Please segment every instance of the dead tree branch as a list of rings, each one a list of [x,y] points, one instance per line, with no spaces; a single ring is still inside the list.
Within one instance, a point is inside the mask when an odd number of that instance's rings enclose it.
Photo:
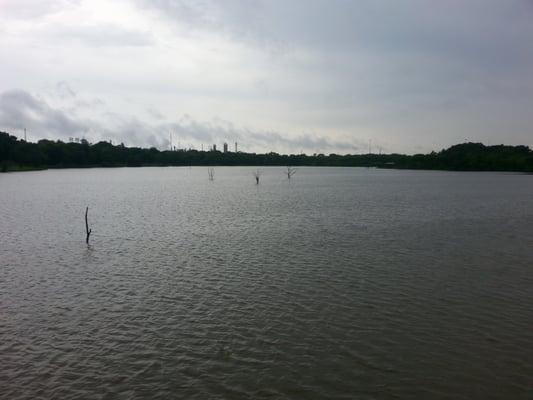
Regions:
[[[92,231],[92,229],[89,229],[88,222],[88,205],[86,208],[85,218],[86,232],[86,243],[89,244],[89,238]]]
[[[287,171],[286,171],[288,179],[290,180],[292,175],[294,175],[296,173],[297,169],[293,167],[287,166]]]
[[[257,171],[253,171],[252,173],[256,181],[256,184],[259,184],[259,179],[261,175],[262,174],[260,170],[255,170]]]

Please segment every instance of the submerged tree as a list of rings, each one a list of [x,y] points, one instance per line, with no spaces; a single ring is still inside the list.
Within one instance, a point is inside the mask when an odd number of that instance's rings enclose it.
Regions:
[[[259,179],[262,173],[260,170],[255,170],[257,171],[253,171],[252,173],[256,181],[256,184],[259,184]]]
[[[286,171],[288,179],[290,180],[292,175],[294,175],[296,173],[297,169],[293,167],[287,166],[287,171]]]
[[[209,167],[208,170],[208,177],[211,182],[212,180],[213,182],[214,178],[215,171],[213,167]]]
[[[92,229],[89,229],[88,222],[88,205],[86,208],[85,218],[86,232],[86,243],[88,246],[89,242],[89,238],[92,231]]]

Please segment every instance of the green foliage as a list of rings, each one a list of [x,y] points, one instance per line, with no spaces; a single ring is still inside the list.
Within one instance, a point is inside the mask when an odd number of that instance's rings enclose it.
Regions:
[[[83,139],[80,143],[65,143],[61,141],[41,140],[37,143],[29,143],[0,131],[0,171],[45,168],[81,167],[158,166],[223,165],[234,166],[239,165],[262,166],[357,166],[365,167],[483,171],[514,171],[533,172],[533,152],[526,146],[485,146],[480,143],[468,143],[456,145],[437,153],[419,154],[411,156],[398,154],[371,154],[357,155],[317,154],[310,156],[303,154],[282,155],[272,152],[264,154],[190,150],[186,151],[160,151],[155,148],[126,147],[122,144],[116,146],[104,141],[92,144]]]

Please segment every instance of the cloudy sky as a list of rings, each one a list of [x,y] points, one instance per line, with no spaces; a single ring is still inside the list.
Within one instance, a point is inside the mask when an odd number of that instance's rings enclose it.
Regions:
[[[200,148],[204,145],[239,142],[239,150],[260,152],[353,153],[367,152],[371,140],[373,151],[414,153],[436,150],[467,140],[495,144],[533,144],[533,0],[197,0],[0,0],[0,128],[22,138],[25,127],[30,141],[46,138],[66,140],[70,137],[84,137],[91,141],[110,140],[132,146],[168,147],[169,132],[176,146]]]

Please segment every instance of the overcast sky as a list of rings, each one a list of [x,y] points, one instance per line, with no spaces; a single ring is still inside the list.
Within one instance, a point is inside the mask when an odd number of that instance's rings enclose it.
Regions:
[[[374,151],[415,153],[441,149],[466,140],[495,144],[533,144],[533,0],[345,0],[112,0],[0,0],[0,129],[22,138],[25,127],[32,142],[44,138],[67,140],[71,137],[84,137],[90,141],[110,140],[132,146],[168,147],[170,131],[176,146],[186,147],[239,142],[239,150],[260,152],[353,153],[367,152],[370,140]]]

